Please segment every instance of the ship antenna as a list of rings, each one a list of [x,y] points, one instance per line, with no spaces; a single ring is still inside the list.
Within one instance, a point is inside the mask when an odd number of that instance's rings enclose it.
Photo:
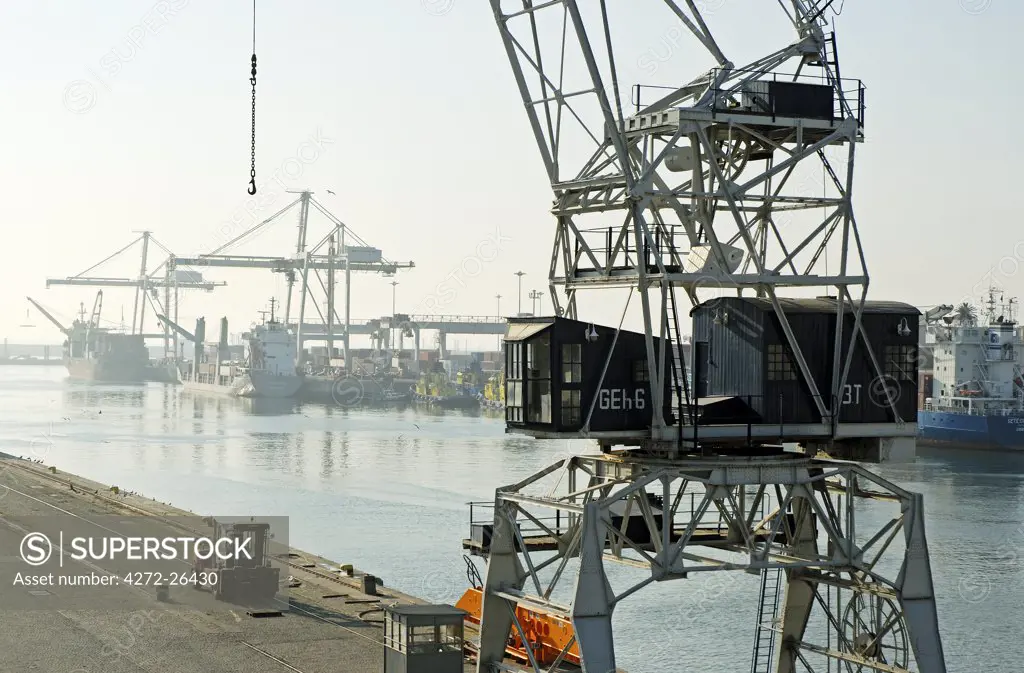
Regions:
[[[270,299],[270,321],[272,324],[275,320],[274,315],[274,309],[276,301],[272,296]]]

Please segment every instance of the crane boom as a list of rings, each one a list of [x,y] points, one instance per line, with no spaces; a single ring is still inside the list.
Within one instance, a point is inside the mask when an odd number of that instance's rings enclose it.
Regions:
[[[186,330],[163,314],[157,314],[156,316],[158,320],[168,326],[180,335],[189,341],[193,342],[197,341],[194,335]]]
[[[67,335],[69,331],[68,328],[64,327],[52,314],[36,301],[30,297],[26,297],[29,302],[53,324],[63,333]]]

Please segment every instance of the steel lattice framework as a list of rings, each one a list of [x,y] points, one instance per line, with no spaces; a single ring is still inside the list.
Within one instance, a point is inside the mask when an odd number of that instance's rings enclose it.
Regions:
[[[498,490],[484,589],[478,671],[517,670],[501,663],[509,631],[525,633],[514,611],[515,606],[572,620],[578,650],[586,672],[604,673],[617,671],[611,619],[616,604],[653,582],[680,579],[702,572],[743,571],[763,575],[752,667],[755,672],[907,672],[912,656],[921,673],[944,673],[945,667],[937,620],[921,496],[902,489],[854,463],[784,455],[770,459],[724,458],[675,461],[606,456],[569,457],[518,483]],[[651,570],[649,578],[614,590],[605,569],[608,561]],[[880,526],[864,522],[865,504],[895,504]],[[580,564],[574,585],[561,592],[569,561]],[[560,593],[571,598],[567,604],[552,599]],[[558,670],[534,665],[534,671]]]
[[[627,287],[639,290],[646,334],[679,335],[675,293],[680,287],[694,305],[725,291],[754,294],[771,300],[795,360],[824,423],[837,416],[855,342],[840,346],[844,316],[867,343],[860,319],[868,287],[868,274],[852,206],[854,153],[864,129],[864,89],[860,82],[841,79],[833,32],[826,35],[826,13],[832,0],[791,0],[778,2],[797,34],[795,42],[739,68],[727,59],[694,1],[654,0],[627,3],[515,0],[490,1],[554,193],[555,239],[550,266],[550,296],[559,315],[576,318],[576,291],[589,288]],[[684,85],[668,87],[635,85],[627,102],[622,86],[637,74],[631,60],[621,58],[637,34],[636,17],[659,17],[650,34],[677,24],[694,36],[698,52],[708,53],[712,67]],[[822,287],[838,297],[836,341],[831,390],[819,390],[777,297],[778,289]],[[796,117],[782,109],[768,88],[789,82],[812,82],[832,88],[832,107],[816,118]],[[653,340],[648,341],[650,372],[660,372],[652,387],[655,409],[660,407],[664,370],[656,367]],[[884,380],[880,366],[872,353],[876,376]],[[811,167],[819,174],[813,181],[805,179]],[[665,422],[656,416],[654,435]]]
[[[744,456],[685,456],[683,428],[693,421],[683,371],[656,366],[667,354],[655,352],[653,336],[679,341],[678,289],[696,306],[724,290],[770,299],[803,381],[833,434],[856,340],[843,344],[844,321],[852,319],[879,380],[885,380],[861,322],[869,275],[852,206],[855,147],[864,137],[864,88],[840,77],[834,32],[826,34],[826,14],[834,0],[777,0],[797,38],[782,48],[739,68],[727,59],[694,0],[587,0],[491,0],[491,7],[554,193],[555,241],[550,262],[550,295],[558,314],[577,319],[577,290],[619,287],[638,291],[642,306],[654,410],[662,408],[665,376],[675,376],[678,441],[661,453],[674,434],[655,413],[649,443],[619,454],[567,458],[496,493],[490,541],[477,552],[488,556],[483,592],[477,671],[521,670],[504,660],[510,633],[529,641],[515,608],[569,619],[585,673],[617,672],[611,617],[616,604],[653,582],[685,578],[695,573],[743,570],[762,577],[752,673],[823,671],[907,673],[915,661],[919,673],[945,673],[920,496],[901,489],[856,464],[760,450]],[[780,289],[818,287],[838,300],[831,391],[819,390],[779,300]],[[635,86],[628,102],[622,89],[636,77],[623,53],[636,53],[636,35],[663,34],[670,25],[694,36],[696,50],[710,56],[708,70],[679,87]],[[622,590],[613,589],[604,565],[613,560],[650,570],[650,576]],[[864,499],[894,503],[899,511],[879,527],[863,524]],[[824,97],[794,105],[785,92],[812,81],[819,86],[800,89]],[[559,593],[570,561],[580,565],[571,588]],[[902,427],[874,429],[874,438],[905,437]],[[545,668],[528,652],[530,671],[557,670],[561,657]],[[812,165],[821,176],[810,184],[796,176]],[[646,33],[640,21],[655,20]]]

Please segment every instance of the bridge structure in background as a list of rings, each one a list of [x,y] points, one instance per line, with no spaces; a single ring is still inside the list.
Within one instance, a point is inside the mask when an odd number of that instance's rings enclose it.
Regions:
[[[348,327],[348,335],[370,336],[373,348],[388,349],[392,347],[392,332],[397,332],[397,350],[404,350],[404,337],[413,339],[414,358],[418,360],[421,347],[421,332],[434,330],[438,335],[438,343],[442,360],[448,352],[446,339],[449,334],[466,335],[505,335],[507,323],[506,318],[498,316],[432,315],[398,314],[370,319],[350,319]],[[289,323],[303,341],[344,341],[346,334],[344,325],[332,325],[333,333],[329,332],[327,323],[304,323]]]

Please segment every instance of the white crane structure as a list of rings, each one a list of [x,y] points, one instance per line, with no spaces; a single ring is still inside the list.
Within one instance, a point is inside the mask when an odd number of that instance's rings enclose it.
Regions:
[[[334,353],[334,340],[343,341],[343,358],[348,362],[351,324],[350,307],[352,273],[373,273],[392,278],[399,269],[412,269],[414,262],[398,262],[385,258],[380,250],[369,246],[345,224],[317,201],[310,190],[300,190],[296,199],[269,217],[245,230],[210,253],[189,257],[178,257],[170,259],[169,270],[180,266],[260,269],[285,274],[288,286],[284,309],[283,323],[293,326],[292,302],[293,290],[296,280],[300,280],[299,316],[295,328],[297,335],[297,349],[301,360],[304,342],[326,340],[329,353]],[[296,207],[298,211],[298,231],[294,256],[229,255],[224,252],[253,237]],[[321,213],[330,223],[330,228],[324,236],[311,245],[307,241],[311,208]],[[340,317],[336,305],[336,274],[344,270],[344,309]],[[305,323],[308,305],[318,313],[321,323]],[[316,286],[320,288],[323,304],[313,297]]]
[[[226,283],[204,280],[201,274],[190,269],[172,270],[173,253],[148,231],[141,231],[139,236],[123,247],[80,273],[63,278],[48,278],[46,282],[47,290],[52,286],[79,286],[135,289],[133,308],[131,334],[141,333],[146,338],[162,338],[164,342],[164,357],[170,357],[178,355],[176,336],[168,325],[164,324],[162,333],[145,333],[144,327],[147,302],[152,307],[153,315],[168,314],[177,318],[180,291],[200,289],[209,293]],[[141,258],[138,277],[134,278],[105,277],[93,275],[96,270],[125,253],[139,243],[141,249]],[[167,255],[159,265],[150,270],[150,244],[154,245]],[[160,297],[159,289],[163,289],[163,301]]]
[[[649,436],[617,442],[634,448],[604,455],[567,457],[532,477],[497,490],[486,555],[477,669],[481,673],[503,670],[555,671],[530,653],[524,670],[505,661],[510,633],[530,641],[516,608],[571,619],[576,647],[586,673],[613,673],[617,668],[611,616],[617,604],[649,584],[709,572],[749,572],[762,578],[751,662],[751,673],[813,671],[946,673],[920,498],[854,463],[837,459],[863,439],[875,444],[872,460],[886,459],[885,445],[914,441],[916,428],[900,423],[839,423],[839,407],[855,343],[860,343],[880,381],[884,375],[861,320],[869,279],[852,203],[855,148],[864,139],[864,86],[841,79],[834,32],[828,31],[832,0],[778,0],[796,37],[768,55],[741,66],[730,61],[703,17],[699,0],[489,0],[554,196],[555,232],[548,291],[557,315],[579,320],[578,290],[628,287],[641,301],[653,409],[663,409],[666,376],[675,379],[674,421],[653,412]],[[793,355],[798,376],[815,400],[820,421],[799,429],[775,426],[774,443],[805,441],[805,453],[753,448],[744,453],[719,450],[714,440],[724,429],[700,425],[699,442],[683,362],[666,367],[666,341],[681,342],[678,290],[695,306],[726,292],[770,302]],[[780,292],[805,292],[820,287],[836,301],[834,343],[828,338],[830,389],[820,390],[780,302]],[[636,52],[621,47],[643,33],[655,39],[677,24],[709,58],[708,69],[687,80],[634,86]],[[648,569],[642,581],[613,588],[606,562]],[[795,176],[813,164],[820,175],[810,186]],[[574,583],[565,588],[568,562],[579,564]],[[705,618],[727,626],[711,606]],[[893,505],[892,515],[879,515],[881,502]],[[832,458],[817,458],[814,449],[827,449]]]

